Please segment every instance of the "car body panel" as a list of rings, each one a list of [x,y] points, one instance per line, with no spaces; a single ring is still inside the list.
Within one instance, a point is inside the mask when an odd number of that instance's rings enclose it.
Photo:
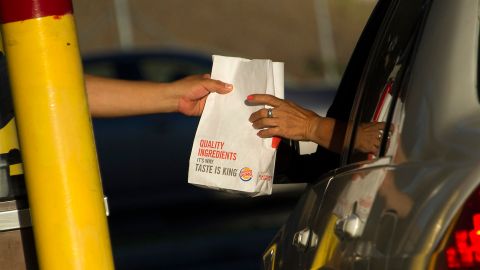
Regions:
[[[351,159],[353,150],[345,151],[343,167],[329,173],[307,189],[288,221],[272,241],[275,246],[275,269],[432,269],[432,257],[467,199],[480,184],[480,108],[477,84],[478,71],[479,23],[479,1],[461,1],[435,0],[423,2],[425,17],[416,33],[419,37],[405,49],[412,48],[409,61],[400,62],[403,67],[394,83],[399,92],[390,106],[386,120],[396,138],[384,143],[383,158],[374,157],[361,163]],[[390,10],[377,40],[370,53],[373,55],[367,65],[375,64],[380,54],[377,50],[384,41],[395,45],[393,32],[382,32],[394,27],[393,15],[401,9],[409,1],[391,1]],[[373,66],[365,70],[352,112],[351,121],[359,121],[364,113],[365,97],[376,99],[366,80],[374,78]],[[309,231],[307,243],[299,248],[297,239],[305,230]],[[355,128],[346,132],[351,132],[351,138],[355,137]],[[346,139],[347,149],[351,147],[351,140]],[[388,53],[383,59],[388,62]]]

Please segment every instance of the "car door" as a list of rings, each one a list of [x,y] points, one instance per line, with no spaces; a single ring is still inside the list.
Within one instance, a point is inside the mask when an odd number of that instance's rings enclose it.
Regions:
[[[403,2],[391,1],[374,44],[368,52],[367,67],[360,80],[349,121],[342,158],[342,165],[330,179],[324,179],[322,184],[311,187],[314,194],[324,194],[311,222],[304,228],[310,230],[311,248],[305,248],[304,261],[310,263],[305,266],[315,269],[367,269],[372,262],[371,258],[387,251],[391,240],[389,235],[376,235],[378,226],[387,226],[394,229],[396,220],[408,214],[413,203],[410,197],[402,193],[394,172],[395,164],[403,162],[399,139],[403,127],[405,86],[409,71],[409,67],[428,9],[428,1]],[[378,131],[378,150],[374,153],[364,153],[355,148],[361,139],[360,133],[363,126],[373,122],[383,122],[386,126]],[[372,226],[371,220],[382,221]],[[384,262],[377,259],[376,264]]]
[[[307,190],[304,198],[314,198],[315,202],[306,204],[302,200],[295,211],[311,214],[300,222],[295,214],[277,235],[263,257],[268,269],[477,269],[480,262],[478,248],[478,235],[480,206],[480,102],[478,84],[480,5],[478,0],[470,1],[433,0],[415,3],[411,1],[380,1],[378,5],[387,4],[387,11],[381,18],[381,25],[372,46],[362,46],[361,40],[351,60],[355,63],[359,55],[366,55],[365,69],[360,63],[359,70],[348,67],[329,115],[340,120],[348,107],[352,107],[342,158],[342,164]],[[359,152],[354,148],[362,122],[382,121],[386,123],[379,151],[370,155]],[[351,87],[357,87],[353,104],[348,103]]]

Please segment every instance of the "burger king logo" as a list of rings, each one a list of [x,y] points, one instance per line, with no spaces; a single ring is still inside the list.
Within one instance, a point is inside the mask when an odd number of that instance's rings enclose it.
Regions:
[[[253,176],[253,172],[252,169],[248,168],[249,167],[245,167],[241,169],[239,173],[239,176],[242,181],[247,181],[251,180]]]

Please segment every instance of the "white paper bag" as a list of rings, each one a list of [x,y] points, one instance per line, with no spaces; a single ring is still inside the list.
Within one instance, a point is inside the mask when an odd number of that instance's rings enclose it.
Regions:
[[[283,99],[284,86],[283,79],[283,63],[275,63],[270,60],[250,60],[241,58],[220,56],[213,56],[212,78],[234,85],[234,91],[224,95],[213,93],[209,95],[198,126],[192,149],[189,166],[188,183],[208,188],[242,193],[251,196],[266,195],[271,194],[275,160],[276,149],[272,147],[272,139],[262,139],[256,135],[258,130],[254,129],[248,119],[252,113],[262,108],[262,106],[252,106],[245,103],[247,96],[251,94],[273,94]]]

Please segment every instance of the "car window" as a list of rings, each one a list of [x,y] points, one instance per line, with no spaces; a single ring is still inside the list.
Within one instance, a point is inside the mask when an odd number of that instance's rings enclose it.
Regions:
[[[394,137],[401,131],[402,113],[402,104],[400,92],[402,85],[402,80],[408,68],[408,63],[412,54],[416,36],[420,29],[421,23],[426,11],[425,1],[419,2],[413,1],[400,7],[394,6],[391,13],[387,13],[387,17],[384,23],[384,34],[380,36],[372,50],[368,67],[360,83],[359,90],[355,101],[357,109],[352,114],[351,119],[353,124],[351,129],[352,135],[348,143],[348,147],[344,157],[347,163],[354,163],[377,158],[386,154],[391,155],[392,149],[396,148]],[[362,132],[378,122],[385,123],[385,127],[378,126],[377,150],[372,153],[365,153],[358,149],[364,137]]]

